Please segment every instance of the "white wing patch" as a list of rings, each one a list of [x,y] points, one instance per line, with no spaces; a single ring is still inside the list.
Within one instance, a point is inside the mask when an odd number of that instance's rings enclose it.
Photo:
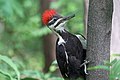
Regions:
[[[61,36],[59,34],[58,38],[59,37],[58,45],[60,45],[64,43],[65,43],[65,42]]]
[[[87,49],[87,40],[85,39],[80,35],[76,35],[77,37],[81,42],[84,49]]]

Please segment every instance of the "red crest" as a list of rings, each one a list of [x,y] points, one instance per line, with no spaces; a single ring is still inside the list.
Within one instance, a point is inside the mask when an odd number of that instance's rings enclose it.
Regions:
[[[49,9],[51,10],[46,10],[42,15],[42,20],[43,24],[47,25],[50,19],[56,14],[58,13],[53,9]]]

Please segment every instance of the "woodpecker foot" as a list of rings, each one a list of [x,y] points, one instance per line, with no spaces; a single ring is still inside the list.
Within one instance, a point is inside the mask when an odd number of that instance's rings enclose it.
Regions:
[[[84,71],[86,75],[88,74],[87,71],[87,66],[86,65],[91,61],[84,60],[84,63],[80,65],[80,67],[84,66]]]

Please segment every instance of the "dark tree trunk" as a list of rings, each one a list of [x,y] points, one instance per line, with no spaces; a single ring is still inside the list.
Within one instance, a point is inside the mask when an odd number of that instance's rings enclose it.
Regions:
[[[43,49],[44,47],[45,62],[44,72],[48,72],[49,68],[50,65],[55,57],[54,54],[55,56],[55,36],[54,36],[51,34],[48,35],[43,37],[43,47],[44,45]],[[41,5],[41,10],[40,10],[42,14],[46,9],[49,9],[50,1],[51,0],[40,0],[41,2],[40,1]]]
[[[111,32],[112,20],[113,4],[113,0],[89,0],[89,4],[88,21],[88,27],[87,32],[88,30],[87,37],[88,41],[87,46],[88,46],[87,55],[87,60],[88,58],[90,62],[88,66],[89,67],[90,67],[98,65],[103,65],[104,63],[104,61],[108,61],[110,58],[110,42]],[[92,70],[88,71],[89,76],[88,74],[87,79],[88,80],[109,80],[108,74],[109,76],[109,71],[103,70]]]
[[[55,57],[55,36],[51,34],[43,37],[44,47],[45,63],[44,71],[47,72],[48,72],[49,68],[49,67],[51,64]]]

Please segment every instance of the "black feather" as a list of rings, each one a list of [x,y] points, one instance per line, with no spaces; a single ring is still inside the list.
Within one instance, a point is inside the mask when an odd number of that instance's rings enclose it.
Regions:
[[[56,43],[56,56],[59,68],[63,77],[67,80],[75,80],[80,77],[85,79],[84,67],[82,66],[81,68],[80,66],[83,62],[84,64],[84,62],[86,55],[86,50],[84,50],[82,45],[79,39],[74,35],[66,31],[64,32],[56,32],[62,37],[66,43],[64,43],[60,45],[58,45],[59,38]],[[68,62],[70,63],[67,63],[65,52],[66,50],[68,57]]]

